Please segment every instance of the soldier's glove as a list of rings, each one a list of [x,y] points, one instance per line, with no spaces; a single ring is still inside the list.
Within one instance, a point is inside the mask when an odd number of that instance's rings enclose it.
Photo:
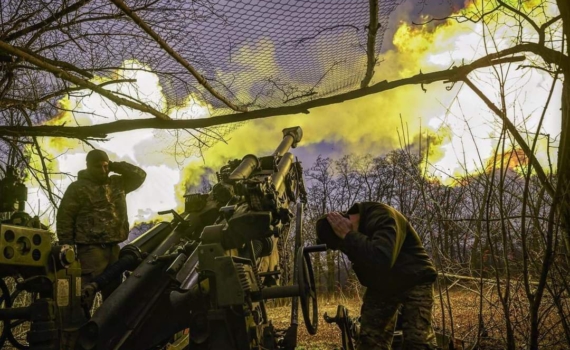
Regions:
[[[327,215],[324,215],[317,219],[316,224],[317,244],[326,244],[328,249],[334,250],[338,250],[341,243],[342,243],[342,239],[335,234],[333,229],[327,219]]]
[[[97,289],[98,287],[97,283],[93,282],[84,286],[82,290],[81,297],[81,303],[83,307],[90,308],[93,304],[94,300],[97,293]]]

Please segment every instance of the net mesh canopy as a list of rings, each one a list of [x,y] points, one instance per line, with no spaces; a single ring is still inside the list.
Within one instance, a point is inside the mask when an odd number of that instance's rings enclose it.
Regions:
[[[116,79],[126,78],[132,70],[150,70],[158,76],[166,108],[182,105],[192,96],[208,104],[211,115],[217,115],[297,104],[314,99],[341,93],[359,88],[367,72],[367,44],[369,32],[371,0],[339,0],[317,1],[278,0],[209,1],[159,0],[111,1],[107,0],[77,1],[2,0],[2,40],[13,47],[32,54],[47,63],[85,80],[92,79],[90,75]],[[0,68],[5,75],[10,74],[10,88],[3,88],[4,98],[21,101],[35,100],[34,110],[35,118],[45,118],[61,96],[61,91],[74,85],[46,69],[0,51],[5,59]],[[378,1],[377,9],[378,25],[375,42],[375,56],[379,53],[390,14],[398,4],[397,0]]]

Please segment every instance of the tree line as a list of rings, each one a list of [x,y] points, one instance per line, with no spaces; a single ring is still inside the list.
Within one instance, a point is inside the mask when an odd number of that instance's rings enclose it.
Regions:
[[[553,339],[560,344],[570,344],[570,328],[568,324],[568,263],[559,211],[553,209],[553,198],[548,195],[535,174],[529,172],[528,162],[522,152],[511,151],[502,152],[499,145],[497,151],[491,160],[478,171],[456,178],[451,185],[446,185],[426,172],[425,158],[405,147],[382,155],[346,155],[338,159],[320,157],[304,170],[308,194],[308,202],[305,208],[303,231],[307,245],[316,243],[315,220],[327,212],[347,210],[355,201],[379,201],[393,206],[409,218],[435,263],[440,276],[435,290],[439,312],[438,324],[452,334],[458,332],[454,327],[454,291],[469,292],[478,303],[474,317],[475,323],[467,334],[458,331],[475,342],[481,342],[492,333],[506,349],[535,342],[545,347]],[[314,266],[320,293],[330,297],[347,296],[360,297],[362,290],[351,270],[349,260],[339,251],[330,251],[315,257]],[[285,251],[281,268],[287,271],[291,268],[292,261]],[[287,252],[293,248],[290,240],[286,242]],[[290,274],[285,272],[283,279],[287,279]],[[553,180],[557,174],[549,174]]]

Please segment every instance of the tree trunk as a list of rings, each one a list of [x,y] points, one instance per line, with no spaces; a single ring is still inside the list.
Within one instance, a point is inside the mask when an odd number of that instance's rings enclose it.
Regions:
[[[561,207],[560,205],[562,226],[565,232],[565,240],[566,254],[570,254],[570,158],[570,142],[569,138],[570,134],[570,87],[568,81],[570,74],[565,74],[563,85],[562,98],[562,125],[558,158],[558,165],[557,169],[558,173],[558,181],[560,181],[562,190]]]
[[[334,252],[329,250],[327,252],[327,288],[328,296],[330,297],[334,295],[335,291],[335,265]]]
[[[558,158],[558,164],[557,168],[558,174],[558,179],[562,186],[562,195],[560,208],[561,212],[562,223],[565,233],[565,238],[566,254],[570,254],[570,138],[570,87],[568,81],[570,78],[570,72],[567,68],[564,72],[564,77],[562,95],[562,100],[561,131]],[[563,23],[563,30],[566,40],[565,44],[566,52],[570,52],[570,3],[566,0],[557,0],[558,5]]]

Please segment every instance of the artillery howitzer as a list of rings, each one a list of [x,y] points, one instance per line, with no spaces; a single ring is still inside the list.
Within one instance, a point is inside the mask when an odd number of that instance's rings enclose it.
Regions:
[[[171,348],[204,349],[294,349],[297,341],[298,311],[299,303],[309,334],[316,334],[318,325],[317,295],[309,253],[326,250],[325,246],[304,246],[301,234],[303,208],[306,198],[301,166],[289,151],[302,139],[302,129],[296,127],[283,129],[283,139],[272,155],[263,157],[248,155],[241,160],[231,161],[218,172],[218,182],[209,193],[186,195],[184,212],[180,214],[172,210],[160,214],[173,214],[173,221],[161,222],[122,248],[119,259],[89,285],[84,287],[84,292],[94,292],[125,272],[131,272],[122,284],[106,299],[89,320],[84,318],[80,305],[80,269],[72,250],[65,247],[45,248],[46,260],[39,262],[17,260],[11,273],[25,276],[18,288],[35,292],[29,281],[37,279],[44,289],[40,298],[23,310],[11,309],[7,302],[0,315],[6,325],[17,319],[32,320],[28,340],[32,349],[80,348],[85,349],[141,349],[160,348],[171,342]],[[276,282],[275,257],[277,253],[277,239],[295,225],[295,253],[292,285],[279,286]],[[286,330],[277,330],[272,324],[265,306],[267,299],[292,298],[291,324]],[[32,315],[42,299],[48,310],[39,321]],[[39,270],[26,274],[22,272],[35,264]]]

